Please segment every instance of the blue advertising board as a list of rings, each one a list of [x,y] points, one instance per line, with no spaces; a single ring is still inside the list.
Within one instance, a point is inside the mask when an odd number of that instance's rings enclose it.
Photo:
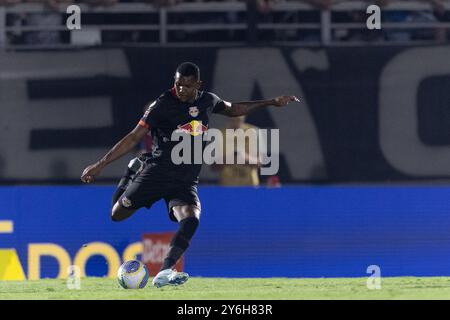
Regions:
[[[200,226],[185,257],[185,270],[194,276],[215,277],[365,277],[368,265],[380,266],[382,276],[442,276],[450,274],[450,187],[388,186],[297,186],[277,188],[233,188],[200,186],[199,193],[202,203],[202,214]],[[150,210],[142,209],[129,219],[118,223],[110,220],[111,196],[115,188],[111,186],[82,186],[60,187],[15,186],[0,188],[0,221],[11,221],[14,227],[10,232],[0,233],[0,249],[15,249],[27,279],[55,277],[61,274],[61,265],[55,255],[70,264],[81,260],[87,276],[112,276],[117,263],[122,262],[128,247],[141,241],[143,233],[175,231],[178,224],[169,221],[164,203],[158,202]],[[97,249],[104,254],[95,254]],[[94,248],[90,253],[87,248]]]

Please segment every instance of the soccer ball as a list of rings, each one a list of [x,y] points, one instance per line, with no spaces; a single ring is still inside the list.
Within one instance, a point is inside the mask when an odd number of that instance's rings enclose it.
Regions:
[[[119,284],[126,289],[140,289],[145,287],[149,279],[149,273],[147,268],[144,264],[137,260],[131,260],[123,263],[120,267],[117,275]]]

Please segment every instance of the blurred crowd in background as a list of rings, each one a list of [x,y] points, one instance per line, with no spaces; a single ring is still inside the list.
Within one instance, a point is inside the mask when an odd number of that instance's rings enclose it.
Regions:
[[[75,0],[77,1],[71,0],[0,0],[0,5],[4,6],[15,5],[21,3],[45,3],[50,8],[57,8],[58,5],[63,4],[83,3],[95,6],[109,6],[119,3],[127,3],[131,2],[148,3],[152,5],[160,7],[165,6],[163,7],[173,6],[182,3],[191,3],[195,2],[199,3],[210,2],[232,2],[236,1],[245,2],[254,2],[261,12],[268,12],[277,3],[284,1],[296,1],[310,4],[320,9],[326,9],[330,7],[334,4],[346,2],[351,2],[351,0],[221,0],[211,0],[213,1],[205,0]],[[409,2],[412,0],[373,0],[369,1],[365,0],[368,4],[375,4],[381,6],[385,6],[393,2]],[[418,0],[421,2],[432,4],[438,11],[443,9],[443,5],[446,0]]]
[[[319,28],[258,29],[258,24],[284,24],[321,23],[321,12],[338,3],[351,1],[331,0],[242,0],[246,5],[247,11],[178,13],[171,14],[168,18],[168,23],[177,24],[247,24],[246,30],[233,29],[225,30],[204,30],[200,31],[184,30],[171,31],[168,35],[170,41],[183,42],[212,41],[216,42],[227,41],[244,41],[251,44],[263,42],[284,41],[321,42],[321,32]],[[156,8],[177,6],[181,3],[219,2],[206,0],[39,0],[0,0],[0,6],[12,6],[22,3],[45,3],[45,11],[37,13],[9,14],[6,20],[6,26],[23,26],[56,25],[63,26],[68,15],[60,10],[61,5],[82,4],[92,7],[111,7],[119,3],[145,3]],[[354,29],[350,28],[335,28],[332,33],[332,39],[336,41],[396,41],[429,40],[437,42],[445,42],[449,40],[449,31],[442,27],[435,28],[397,29],[385,29],[378,31],[370,31],[365,28]],[[396,22],[405,23],[411,22],[420,23],[450,22],[450,12],[445,9],[446,0],[422,0],[421,3],[430,3],[429,10],[399,10],[382,12],[382,23]],[[159,17],[156,13],[144,13],[100,14],[102,13],[83,12],[83,25],[142,25],[149,24],[158,25]],[[56,44],[70,42],[68,31],[44,31],[8,32],[8,41],[13,44]],[[140,30],[130,31],[101,31],[102,44],[116,43],[157,42],[160,36],[157,31]],[[331,23],[359,23],[364,26],[368,16],[366,12],[361,10],[351,10],[347,11],[332,11]],[[283,11],[272,10],[282,1],[308,3],[315,10]],[[372,0],[362,2],[379,5],[382,9],[393,2],[412,2],[397,0]],[[222,2],[236,2],[239,0],[223,0]]]

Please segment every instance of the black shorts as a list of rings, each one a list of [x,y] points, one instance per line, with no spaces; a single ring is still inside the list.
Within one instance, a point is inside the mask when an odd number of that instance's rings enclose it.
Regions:
[[[192,182],[180,182],[169,177],[159,172],[158,168],[151,168],[155,170],[144,170],[135,177],[118,200],[123,207],[133,209],[138,209],[143,207],[150,208],[156,202],[162,199],[165,200],[170,219],[176,222],[177,220],[174,215],[172,210],[174,206],[191,205],[195,206],[201,211],[201,206],[198,194],[196,181]]]

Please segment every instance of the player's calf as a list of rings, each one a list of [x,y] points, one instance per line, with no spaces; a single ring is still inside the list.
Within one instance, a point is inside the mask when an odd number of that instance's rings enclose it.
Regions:
[[[160,270],[171,269],[181,257],[190,245],[190,242],[196,231],[199,225],[199,221],[200,211],[197,207],[193,206],[180,206],[178,207],[174,207],[173,210],[174,215],[179,222],[179,228],[173,238],[171,242],[169,251]]]

